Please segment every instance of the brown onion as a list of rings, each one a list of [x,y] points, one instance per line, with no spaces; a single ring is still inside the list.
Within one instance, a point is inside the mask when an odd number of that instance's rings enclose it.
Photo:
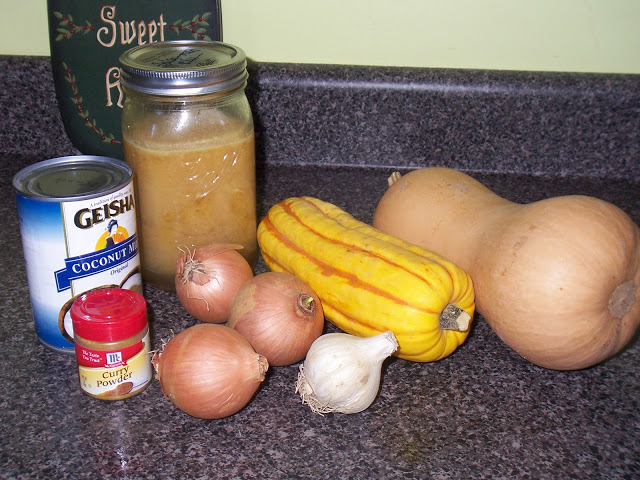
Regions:
[[[249,403],[263,380],[268,369],[268,362],[263,356],[256,353],[246,339],[237,332],[223,325],[209,324],[197,324],[182,331],[169,340],[160,352],[153,357],[153,364],[164,395],[179,409],[192,416],[204,419],[218,419],[235,414]]]
[[[251,267],[243,256],[236,250],[244,248],[239,245],[219,243],[197,248],[193,252],[189,251],[183,252],[177,260],[175,281],[176,293],[183,307],[193,316],[202,322],[215,323],[224,323],[227,319],[233,297],[242,284],[254,276]]]
[[[276,366],[290,365],[304,359],[311,345],[322,333],[324,325],[324,316],[320,300],[314,291],[302,280],[289,273],[268,272],[257,275],[243,285],[238,291],[233,300],[227,325],[241,333],[251,344],[255,351],[265,356],[271,365]]]

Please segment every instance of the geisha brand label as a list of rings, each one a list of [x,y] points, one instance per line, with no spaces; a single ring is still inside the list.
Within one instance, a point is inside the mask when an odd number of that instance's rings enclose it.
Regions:
[[[97,285],[120,285],[112,279],[123,270],[127,270],[130,262],[135,262],[135,266],[139,266],[133,186],[131,182],[120,190],[104,196],[82,202],[61,202],[62,215],[65,226],[68,256],[64,260],[64,267],[55,271],[57,292],[61,292],[70,288],[73,281],[77,289],[85,291]]]

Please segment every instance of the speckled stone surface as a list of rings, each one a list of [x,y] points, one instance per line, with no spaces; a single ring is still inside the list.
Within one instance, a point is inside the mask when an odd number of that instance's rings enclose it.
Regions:
[[[296,164],[383,165],[405,167],[442,165],[465,170],[564,175],[578,172],[582,175],[637,176],[640,153],[640,76],[513,72],[288,65],[260,65],[250,68],[252,81],[249,92],[255,108],[258,131],[262,133],[265,156],[270,160]]]
[[[202,421],[183,414],[164,398],[156,381],[139,396],[112,403],[92,399],[79,391],[74,357],[47,350],[35,340],[11,178],[22,167],[44,158],[76,153],[61,127],[48,66],[41,58],[0,58],[1,92],[0,161],[0,214],[4,224],[0,264],[0,381],[5,388],[0,398],[0,478],[221,479],[631,479],[640,478],[640,343],[637,339],[619,355],[597,367],[575,372],[550,371],[528,363],[502,343],[478,314],[467,342],[447,359],[427,365],[392,359],[385,363],[380,395],[367,411],[353,415],[316,415],[293,393],[298,366],[273,368],[252,402],[235,416],[215,421]],[[348,88],[326,91],[327,76],[358,79],[358,69],[328,72],[326,68],[268,65],[257,67],[265,75],[252,86],[260,121],[259,214],[281,199],[293,195],[314,195],[339,205],[363,221],[369,221],[394,166],[426,161],[417,157],[396,162],[390,152],[404,150],[401,131],[411,138],[413,127],[408,119],[384,126],[395,99],[427,87],[385,88],[386,82],[401,83],[403,72],[381,71],[378,81],[373,70],[363,69],[363,85],[373,81],[382,85],[370,92],[374,101],[367,105],[367,95],[356,87],[361,115],[381,114],[374,123],[338,124],[342,121],[312,110],[311,103],[338,114],[337,97],[346,102]],[[637,110],[640,99],[636,77],[586,78],[576,80],[581,90],[573,93],[569,84],[550,100],[540,93],[537,105],[555,119],[562,115],[545,109],[580,104],[587,86],[597,84],[601,92],[590,97],[599,107],[571,137],[541,142],[561,124],[528,121],[529,136],[487,122],[485,132],[456,132],[455,125],[439,125],[441,134],[449,137],[442,163],[475,171],[473,175],[507,199],[524,202],[573,192],[597,196],[616,204],[640,223],[640,166]],[[182,309],[174,295],[146,286],[154,346],[172,333],[195,323]],[[453,86],[447,95],[472,98],[477,107],[458,118],[466,125],[480,125],[488,118],[481,108],[482,87],[466,93]],[[557,76],[513,74],[523,93],[544,91]],[[466,82],[462,72],[424,72],[456,85],[473,84],[495,73],[470,72]],[[476,134],[481,164],[464,164]],[[453,105],[439,104],[429,121],[454,115]],[[486,92],[489,111],[496,112],[496,96],[509,94]],[[511,147],[498,147],[493,134],[509,140]],[[364,138],[365,125],[376,125],[375,135]],[[362,140],[366,145],[359,154],[355,144]],[[576,169],[575,158],[589,159]],[[333,157],[342,147],[347,155]],[[615,168],[604,159],[615,158]],[[255,271],[266,270],[261,261]],[[622,99],[610,94],[623,91]]]

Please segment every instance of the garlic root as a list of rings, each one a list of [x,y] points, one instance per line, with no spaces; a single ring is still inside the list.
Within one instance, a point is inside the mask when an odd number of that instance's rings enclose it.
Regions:
[[[312,388],[309,384],[304,374],[304,365],[300,365],[296,386],[296,393],[299,393],[303,405],[307,404],[314,413],[322,414],[335,412],[335,408],[330,405],[330,402],[321,402],[316,396]]]

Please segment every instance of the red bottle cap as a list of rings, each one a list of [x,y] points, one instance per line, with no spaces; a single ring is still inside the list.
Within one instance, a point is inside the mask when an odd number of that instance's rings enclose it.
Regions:
[[[73,325],[74,335],[87,340],[103,342],[113,342],[123,340],[140,333],[147,325],[147,318],[146,303],[144,297],[140,294],[131,290],[116,288],[108,288],[87,292],[75,300],[70,310]]]

